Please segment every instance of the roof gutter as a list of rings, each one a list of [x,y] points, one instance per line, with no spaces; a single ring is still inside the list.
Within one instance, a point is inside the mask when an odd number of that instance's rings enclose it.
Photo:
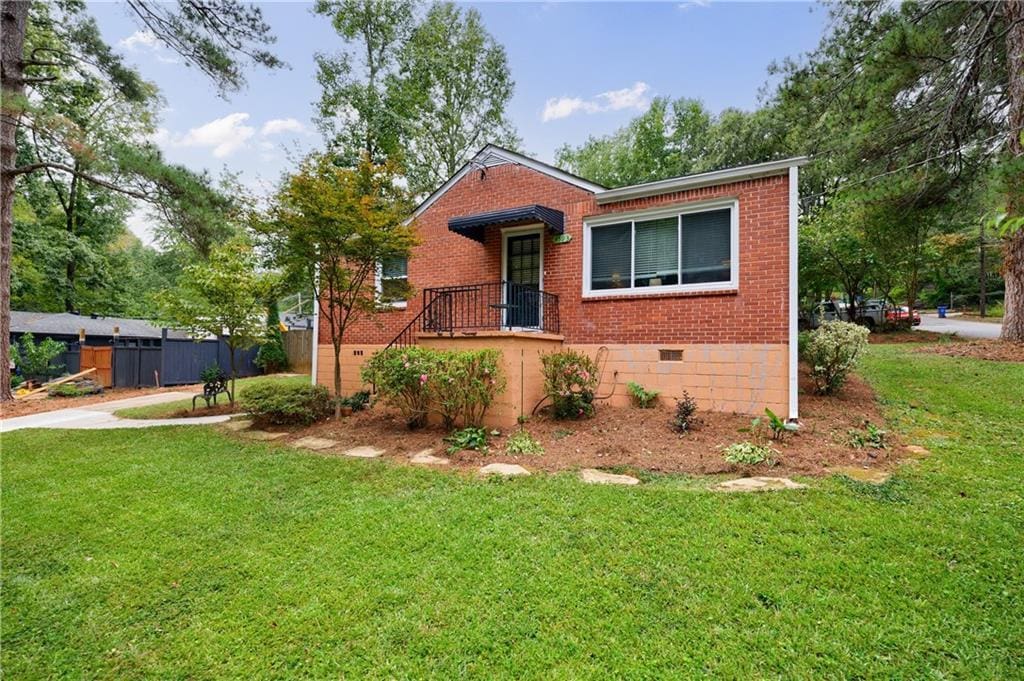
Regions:
[[[595,198],[598,205],[654,196],[704,187],[777,175],[787,174],[790,168],[804,166],[808,161],[808,157],[794,157],[776,161],[737,167],[629,186],[597,192]]]

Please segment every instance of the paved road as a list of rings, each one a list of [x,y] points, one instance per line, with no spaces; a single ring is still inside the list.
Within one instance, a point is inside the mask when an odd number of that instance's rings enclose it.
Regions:
[[[140,428],[167,425],[201,425],[227,421],[230,417],[226,415],[171,419],[156,419],[138,420],[118,418],[113,412],[126,408],[158,404],[190,398],[194,393],[176,392],[166,392],[126,399],[88,405],[84,407],[64,409],[0,420],[0,433],[29,428],[89,429]]]
[[[941,333],[956,334],[964,338],[981,339],[998,339],[1001,331],[1001,324],[967,320],[963,320],[957,317],[948,317],[942,320],[935,314],[922,314],[922,323],[917,329]]]

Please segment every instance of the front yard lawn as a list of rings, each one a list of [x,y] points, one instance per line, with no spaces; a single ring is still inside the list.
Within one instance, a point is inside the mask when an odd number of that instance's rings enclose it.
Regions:
[[[1024,365],[924,355],[902,346],[872,346],[864,372],[879,391],[896,428],[934,453],[879,488],[836,478],[814,480],[808,491],[729,496],[696,490],[668,476],[633,488],[582,485],[571,473],[486,482],[451,473],[323,456],[232,438],[210,428],[162,428],[126,431],[20,431],[3,435],[2,667],[9,678],[48,677],[578,678],[753,677],[1020,678],[1024,673],[1024,430]]]

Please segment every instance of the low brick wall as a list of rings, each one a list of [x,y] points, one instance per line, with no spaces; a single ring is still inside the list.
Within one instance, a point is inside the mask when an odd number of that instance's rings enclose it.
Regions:
[[[489,413],[486,425],[506,428],[515,425],[519,414],[529,414],[544,395],[540,355],[568,347],[597,358],[601,347],[607,348],[599,395],[612,395],[606,402],[621,407],[629,404],[628,383],[633,380],[645,388],[660,390],[662,400],[670,403],[685,391],[695,398],[700,409],[732,413],[761,414],[766,406],[782,416],[788,410],[788,347],[784,344],[586,344],[564,345],[560,336],[528,333],[490,332],[473,335],[437,336],[422,334],[418,343],[428,347],[459,349],[495,348],[502,351],[507,387]],[[341,356],[343,395],[365,388],[359,376],[359,368],[382,345],[345,345]],[[329,387],[333,387],[333,355],[331,345],[321,345],[319,351],[317,381]],[[662,350],[681,351],[680,361],[662,359]]]
[[[621,406],[629,405],[628,383],[633,380],[645,388],[660,390],[662,399],[670,401],[681,396],[684,390],[694,397],[700,409],[733,413],[761,414],[766,406],[783,416],[788,410],[788,347],[783,344],[697,344],[609,345],[574,345],[568,346],[596,358],[601,347],[609,349],[604,362],[600,395],[613,394],[607,402]],[[676,350],[682,353],[682,361],[665,361],[661,359],[661,350]]]

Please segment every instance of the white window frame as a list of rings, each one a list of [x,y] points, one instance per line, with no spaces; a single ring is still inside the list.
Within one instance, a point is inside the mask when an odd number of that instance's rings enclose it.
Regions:
[[[662,295],[674,293],[728,291],[737,290],[739,286],[740,263],[739,252],[739,199],[731,198],[681,204],[675,206],[635,212],[607,214],[584,219],[583,278],[583,298],[589,298]],[[724,209],[730,209],[730,276],[729,281],[688,284],[636,287],[633,271],[635,267],[635,222]],[[631,223],[630,287],[591,290],[592,229],[621,223]],[[677,234],[678,263],[682,264],[681,241]]]
[[[398,309],[403,309],[407,308],[408,300],[396,301],[383,301],[383,262],[377,262],[375,275],[375,286],[378,303],[386,307],[390,307]],[[408,267],[408,262],[411,256],[406,256],[407,262],[407,273],[404,279],[409,282]],[[388,279],[401,279],[401,277],[391,277]]]

